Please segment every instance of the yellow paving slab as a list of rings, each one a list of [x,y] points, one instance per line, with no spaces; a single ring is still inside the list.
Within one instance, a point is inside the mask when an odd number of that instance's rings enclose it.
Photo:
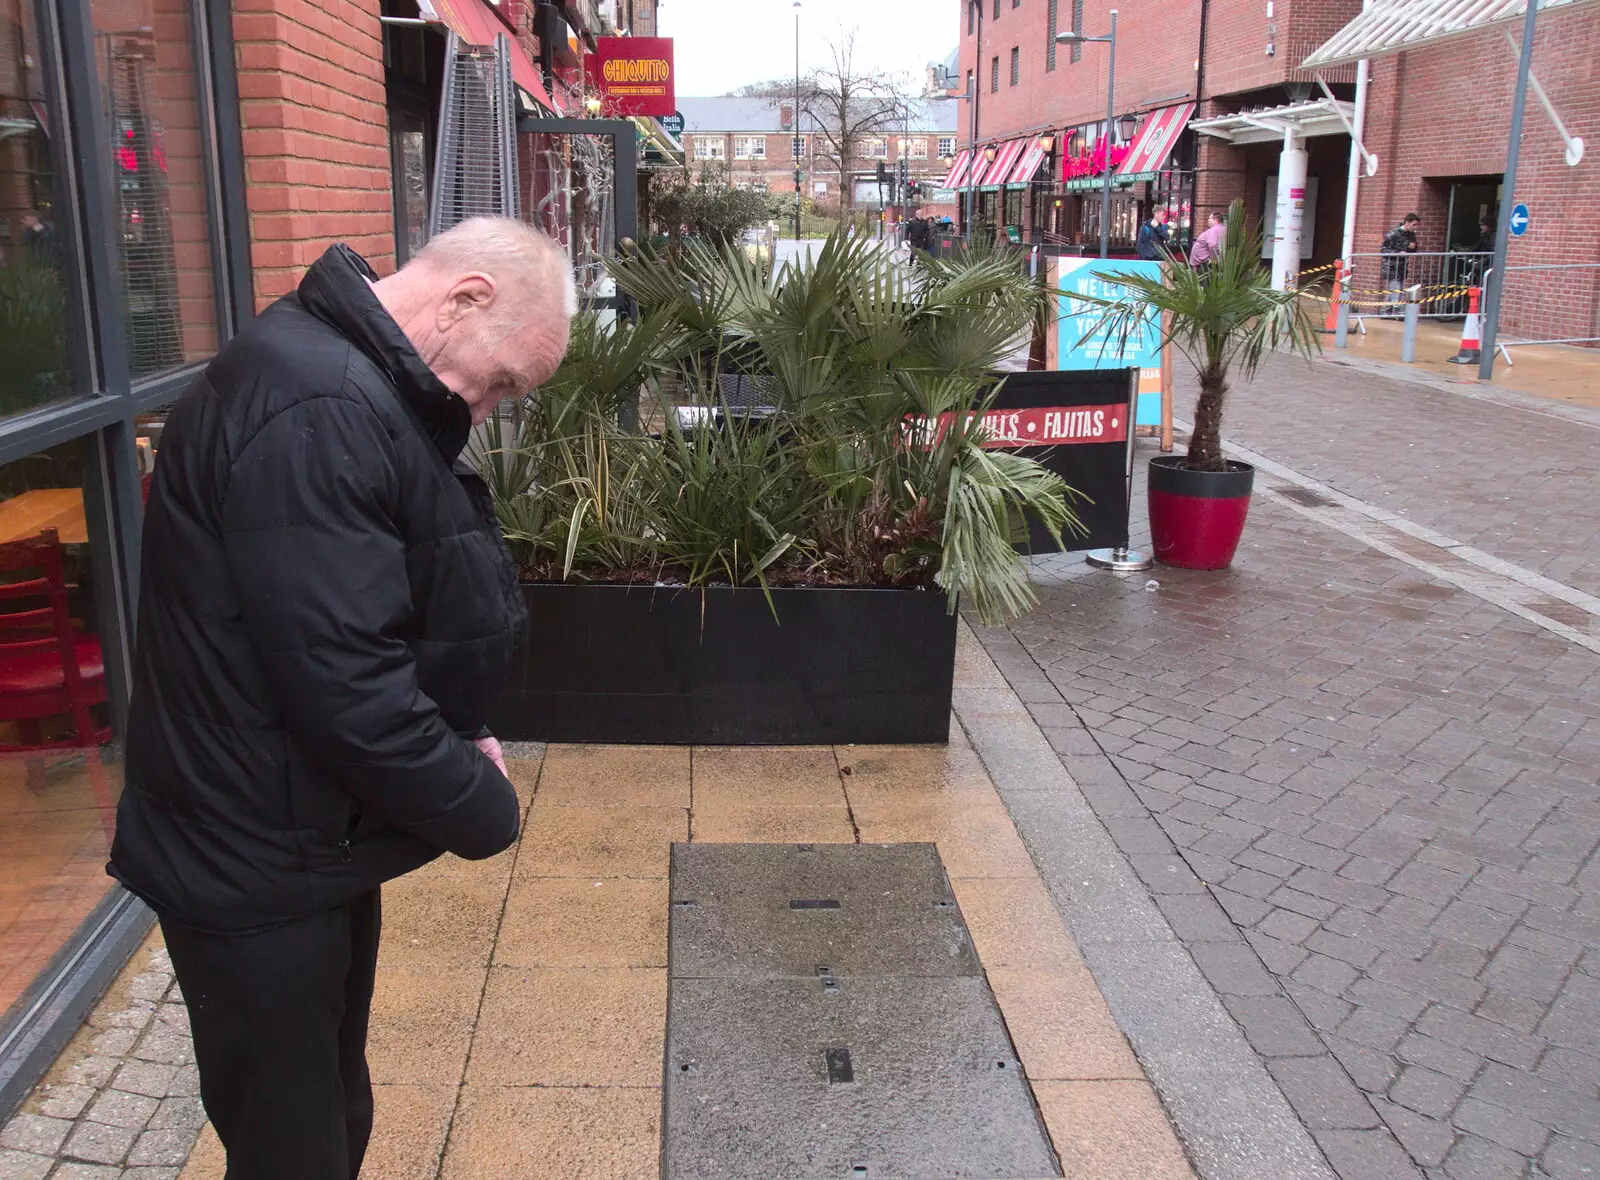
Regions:
[[[1129,1081],[1043,1081],[1034,1083],[1035,1094],[1068,1180],[1192,1180],[1193,1173],[1155,1093],[1146,1080]]]
[[[390,967],[380,970],[377,977],[369,1033],[368,1059],[374,1083],[453,1085],[459,1083],[472,1037],[484,984],[483,968]]]
[[[724,747],[695,749],[692,768],[693,806],[696,812],[745,807],[756,804],[766,807],[795,806],[809,807],[842,806],[846,803],[838,762],[832,747]]]
[[[842,803],[835,806],[729,806],[695,812],[692,825],[692,840],[705,843],[851,843],[856,840],[849,807]]]
[[[469,1084],[462,1093],[442,1173],[443,1180],[656,1180],[659,1173],[660,1133],[660,1094],[658,1089],[590,1089],[482,1087]]]
[[[687,808],[690,803],[690,749],[686,747],[647,747],[553,746],[545,756],[537,797],[540,803],[574,805],[586,807],[656,807]]]
[[[458,1095],[458,1085],[379,1085],[374,1087],[374,1129],[368,1152],[361,1171],[362,1180],[433,1180],[437,1173]]]
[[[507,899],[503,929],[494,953],[494,962],[500,966],[555,968],[595,968],[666,967],[669,885],[665,878],[642,880],[623,878],[520,878]]]
[[[512,1086],[659,1086],[661,1080],[668,982],[665,969],[534,969],[495,967],[490,972],[466,1077],[467,1085]]]
[[[530,876],[595,878],[614,876],[666,878],[670,871],[670,843],[689,839],[689,817],[686,786],[684,807],[548,805],[541,799],[529,810],[515,872],[519,879]]]

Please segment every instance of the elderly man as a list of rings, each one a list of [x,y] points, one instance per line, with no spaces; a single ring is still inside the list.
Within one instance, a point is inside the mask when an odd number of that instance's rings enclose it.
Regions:
[[[205,1107],[228,1153],[228,1180],[349,1180],[359,1172],[373,1120],[365,1044],[379,938],[379,885],[448,852],[477,860],[507,849],[517,837],[520,809],[497,744],[483,727],[526,617],[484,486],[457,463],[472,424],[549,378],[567,347],[572,275],[558,248],[527,225],[503,219],[474,219],[433,239],[403,271],[381,280],[347,246],[334,246],[312,265],[296,292],[278,301],[220,353],[170,414],[146,517],[135,682],[117,831],[109,871],[155,908],[189,1009]]]

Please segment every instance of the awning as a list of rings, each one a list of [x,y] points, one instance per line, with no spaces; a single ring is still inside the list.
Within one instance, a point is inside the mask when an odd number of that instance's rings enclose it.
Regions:
[[[510,31],[485,0],[417,0],[422,19],[439,21],[455,32],[462,41],[475,46],[493,46],[498,35],[505,34],[510,42],[511,68],[514,82],[533,99],[552,112],[561,113],[544,85],[540,72]]]
[[[986,191],[992,191],[1002,186],[1011,174],[1026,144],[1025,140],[1018,139],[1009,141],[999,146],[994,159],[977,182],[978,186]]]
[[[1300,69],[1319,70],[1434,44],[1504,22],[1524,19],[1527,11],[1526,0],[1373,0],[1368,8],[1306,58]],[[1594,0],[1539,0],[1540,13],[1579,6]]]
[[[1353,117],[1353,103],[1324,98],[1312,101],[1193,121],[1195,132],[1212,136],[1236,145],[1281,142],[1287,130],[1306,137],[1348,133],[1349,120]]]
[[[1026,186],[1031,184],[1048,154],[1041,145],[1039,136],[1026,141],[1026,148],[1021,152],[1007,182],[1009,185]]]
[[[1132,183],[1153,179],[1162,169],[1195,110],[1194,102],[1166,107],[1150,113],[1126,157],[1117,168],[1114,179],[1121,183]]]
[[[938,187],[948,190],[963,188],[967,184],[969,166],[973,154],[970,149],[964,149],[955,157],[951,168]]]

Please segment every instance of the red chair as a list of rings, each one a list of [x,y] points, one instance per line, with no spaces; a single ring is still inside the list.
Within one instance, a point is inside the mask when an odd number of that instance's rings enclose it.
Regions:
[[[0,744],[0,752],[30,752],[48,749],[94,748],[111,740],[111,727],[96,725],[91,709],[106,702],[106,684],[100,639],[77,630],[70,614],[58,534],[52,528],[31,539],[0,544],[0,575],[33,574],[0,586],[0,721],[16,722],[20,741],[14,745]],[[70,737],[47,740],[42,737],[41,721],[55,716],[70,716],[75,733]]]

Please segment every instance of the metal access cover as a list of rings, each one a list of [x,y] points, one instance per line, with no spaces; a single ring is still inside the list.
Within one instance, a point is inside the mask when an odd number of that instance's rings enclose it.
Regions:
[[[933,845],[674,845],[672,865],[669,1010],[665,1069],[664,1176],[673,1180],[1028,1180],[1061,1175],[1012,1045]]]

